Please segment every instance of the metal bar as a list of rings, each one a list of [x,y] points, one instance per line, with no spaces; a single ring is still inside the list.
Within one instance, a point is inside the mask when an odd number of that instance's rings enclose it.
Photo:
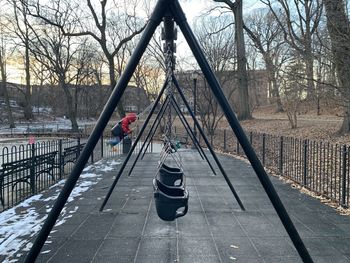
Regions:
[[[203,73],[205,77],[224,113],[232,129],[235,133],[247,157],[250,162],[276,211],[296,248],[299,254],[304,262],[313,262],[313,261],[288,214],[270,180],[268,176],[248,140],[240,124],[233,111],[222,90],[220,85],[202,51],[200,46],[188,24],[185,16],[178,1],[174,0],[173,4],[170,6],[176,22],[179,26]]]
[[[101,160],[104,156],[104,139],[103,132],[100,138],[101,146]]]
[[[186,133],[186,141],[187,139],[188,134],[193,144],[194,149],[197,149],[198,152],[203,161],[204,159],[202,152],[204,150],[201,148],[202,151],[200,151],[193,137],[194,135],[193,131],[192,130],[189,125],[187,125],[188,123],[186,119],[178,106],[173,96],[171,99],[171,101],[172,105],[176,112],[182,124],[185,129]],[[175,133],[176,135],[176,132]]]
[[[203,155],[204,153],[203,149],[201,148],[202,147],[198,148],[198,140],[195,140],[194,137],[195,137],[194,132],[187,121],[179,106],[174,97],[172,97],[172,104],[179,117],[179,118],[185,129],[187,133],[186,138],[187,139],[188,134],[192,140],[193,146],[199,153],[202,159],[204,159]],[[200,149],[202,150],[199,150]]]
[[[226,182],[231,190],[239,205],[242,210],[246,210],[245,209],[239,197],[229,179],[217,156],[215,152],[212,148],[203,130],[199,124],[198,120],[195,117],[177,81],[177,80],[173,74],[173,79],[172,77],[173,82],[181,97],[191,116],[197,127],[206,144],[214,159],[217,164],[219,169],[224,177]]]
[[[173,99],[174,107],[176,111],[182,115],[183,120],[187,126],[191,134],[190,136],[193,141],[193,143],[199,152],[199,148],[200,149],[203,155],[211,169],[215,176],[216,174],[216,173],[210,162],[201,146],[200,146],[197,138],[194,133],[194,131],[192,131],[190,126],[186,119],[182,113],[179,106],[175,100],[176,99]],[[194,121],[194,127],[196,127],[196,123]]]
[[[281,136],[280,139],[279,155],[279,174],[282,175],[283,175],[283,147],[284,145],[283,136]]]
[[[266,134],[264,133],[262,137],[262,164],[265,165],[265,159],[266,143]]]
[[[158,121],[153,130],[151,128],[152,132],[152,133],[149,140],[148,141],[147,146],[145,148],[141,157],[141,160],[143,160],[144,156],[147,151],[149,146],[152,141],[156,131],[158,127],[161,122],[161,120],[163,117],[165,113],[165,111],[167,107],[166,105],[163,109],[162,114],[161,112],[161,117],[156,121]],[[152,143],[151,146],[152,148]]]
[[[304,140],[303,143],[303,164],[304,162],[303,169],[303,186],[306,187],[307,187],[307,182],[308,166],[308,154],[307,156],[308,148],[308,140]]]
[[[347,158],[347,146],[345,145],[343,145],[342,150],[342,200],[341,204],[344,208],[346,205],[346,193],[347,195],[346,186],[346,176]]]
[[[118,172],[118,173],[113,182],[101,206],[99,210],[102,211],[108,200],[113,191],[113,190],[126,166],[127,162],[128,162],[144,131],[152,115],[158,104],[160,99],[164,92],[164,91],[168,84],[169,80],[167,78],[157,98],[142,127],[130,150],[129,151],[127,156]]]
[[[132,76],[142,55],[147,47],[150,40],[151,39],[165,12],[168,7],[168,1],[164,0],[159,0],[156,5],[153,13],[143,33],[141,38],[132,55],[122,75],[113,91],[98,120],[82,152],[56,201],[47,218],[32,247],[26,257],[24,261],[26,263],[34,262],[36,259],[56,221],[76,183],[89,158],[91,153],[95,147],[102,133],[120,100],[126,88],[128,83]]]
[[[223,148],[225,152],[227,149],[227,144],[226,146],[227,142],[226,133],[226,129],[224,129],[223,134],[223,142],[224,140],[223,145],[224,143]]]

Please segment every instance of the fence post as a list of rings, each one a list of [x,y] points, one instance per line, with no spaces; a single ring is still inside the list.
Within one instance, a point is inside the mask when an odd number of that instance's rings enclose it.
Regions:
[[[101,158],[105,157],[104,156],[104,139],[103,132],[100,139],[101,141]]]
[[[307,181],[308,165],[308,157],[307,153],[308,149],[308,141],[307,139],[303,141],[303,160],[304,164],[303,175],[303,182],[302,182],[304,187],[308,186],[307,185]]]
[[[223,135],[224,139],[224,151],[226,151],[226,129],[224,129],[224,135],[223,133],[224,137]]]
[[[342,150],[342,201],[341,205],[345,207],[346,205],[346,197],[347,193],[346,184],[346,176],[347,158],[347,146],[345,145],[343,145]]]
[[[77,153],[77,157],[79,157],[80,153],[80,145],[81,145],[80,141],[80,137],[78,137],[77,140],[78,149]]]
[[[283,147],[284,145],[283,140],[283,136],[280,137],[280,142],[279,157],[279,171],[280,175],[283,175]]]
[[[35,194],[35,176],[35,143],[32,143],[31,146],[31,159],[30,176],[30,182],[32,194]]]
[[[239,154],[239,142],[236,136],[236,150],[238,156]]]
[[[263,133],[262,138],[262,164],[265,165],[265,155],[266,139],[266,135],[267,134]]]
[[[64,166],[63,161],[63,150],[62,139],[59,139],[59,150],[58,148],[59,152],[59,179],[61,180],[62,178]]]

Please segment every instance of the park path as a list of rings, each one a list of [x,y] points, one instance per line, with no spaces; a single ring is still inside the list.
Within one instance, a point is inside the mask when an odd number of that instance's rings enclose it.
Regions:
[[[264,262],[268,263],[279,262],[302,262],[250,165],[233,157],[220,155],[220,160],[232,183],[246,208],[246,211],[241,211],[223,177],[215,167],[218,175],[214,176],[208,165],[195,151],[186,149],[181,152],[182,163],[187,177],[187,187],[190,193],[188,214],[172,222],[165,222],[158,218],[154,204],[152,189],[152,181],[160,154],[147,154],[143,161],[139,161],[131,177],[126,176],[131,161],[124,172],[103,212],[98,210],[121,164],[105,159],[83,173],[99,174],[92,186],[65,206],[65,221],[54,227],[36,262],[189,262]],[[312,257],[315,262],[350,262],[350,217],[340,215],[333,209],[291,187],[275,177],[271,177],[273,183]],[[43,218],[54,201],[39,201],[31,203],[31,208],[35,209]],[[16,252],[15,260],[21,262],[30,244],[26,248]],[[54,187],[44,195],[50,197],[50,191],[58,191]],[[33,242],[34,235],[26,240]],[[3,256],[2,260],[12,260]]]

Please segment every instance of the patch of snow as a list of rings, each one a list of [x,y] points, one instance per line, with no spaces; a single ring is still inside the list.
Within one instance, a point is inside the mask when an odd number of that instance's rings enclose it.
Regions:
[[[35,195],[16,206],[10,209],[0,213],[0,235],[2,239],[0,243],[0,254],[6,257],[5,262],[17,262],[18,257],[20,256],[19,251],[29,251],[33,244],[27,241],[39,232],[47,216],[45,215],[39,214],[34,206],[35,203],[42,202],[47,212],[51,211],[53,204],[44,204],[44,203],[56,200],[60,193],[62,186],[66,180],[62,180],[50,188],[56,187],[58,188],[52,196],[45,198],[44,199],[42,194]],[[87,173],[83,173],[80,177],[76,185],[68,199],[67,204],[78,198],[92,186],[97,183],[101,174]],[[65,206],[61,212],[60,219],[56,222],[55,227],[64,224],[72,215],[78,211],[79,207],[75,206],[73,210],[67,211],[67,206]],[[97,169],[104,171],[108,171],[113,168],[109,165],[116,165],[121,163],[113,161],[104,165],[100,161]],[[47,250],[40,253],[46,254],[51,250]],[[94,167],[90,166],[85,170],[88,171]],[[16,213],[17,208],[22,212]],[[51,231],[53,234],[56,230]],[[46,243],[50,243],[50,241],[46,241]]]

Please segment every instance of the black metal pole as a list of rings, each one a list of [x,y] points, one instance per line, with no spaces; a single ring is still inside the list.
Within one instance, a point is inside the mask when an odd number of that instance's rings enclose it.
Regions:
[[[198,147],[193,137],[193,132],[186,119],[181,111],[179,107],[175,107],[178,106],[174,97],[172,97],[172,100],[171,100],[173,108],[174,108],[179,118],[187,133],[191,139],[193,145],[193,149],[197,149],[198,152],[202,160],[204,160],[204,158],[202,152],[204,153],[203,149]],[[213,173],[215,174],[214,170],[212,168]],[[186,120],[186,124],[185,122]]]
[[[144,156],[146,153],[150,144],[152,141],[156,131],[158,127],[161,122],[161,120],[163,117],[168,104],[169,104],[169,100],[165,99],[167,100],[167,105],[163,106],[165,107],[163,108],[159,118],[155,120],[157,122],[153,123],[156,125],[150,131],[150,136],[141,157],[141,160],[143,160]]]
[[[26,263],[30,263],[35,261],[56,221],[75,185],[77,181],[100,137],[122,96],[132,75],[135,70],[138,63],[157,27],[160,23],[163,16],[168,6],[168,0],[159,0],[138,44],[125,69],[121,77],[113,91],[98,120],[84,148],[64,186],[58,197],[45,222],[24,261]]]
[[[193,82],[194,87],[193,94],[194,98],[193,105],[193,112],[196,119],[197,111],[197,79],[198,78],[194,77]],[[195,137],[196,135],[196,127],[195,123],[193,124],[194,128],[193,126],[194,132]]]
[[[156,123],[157,123],[157,120],[159,120],[163,114],[162,113],[165,107],[165,105],[167,105],[169,104],[168,99],[170,97],[166,97],[165,101],[164,102],[161,107],[161,108],[156,117],[152,125],[140,150],[137,155],[137,156],[134,161],[128,173],[128,176],[130,176],[140,156],[143,151],[144,147],[149,139],[152,132]]]
[[[211,164],[204,151],[200,145],[198,140],[196,136],[194,134],[190,128],[190,126],[185,117],[182,115],[183,120],[186,124],[190,131],[193,138],[192,137],[193,142],[196,147],[196,148],[201,150],[204,157],[208,163],[213,173],[216,175],[216,173]],[[175,110],[179,113],[179,111],[181,115],[182,113],[182,111],[181,113],[180,108],[176,101],[173,98],[174,106]],[[194,124],[196,124],[195,121]]]
[[[174,0],[171,7],[176,23],[178,24],[205,77],[224,113],[231,127],[239,141],[246,155],[257,175],[269,198],[281,220],[292,241],[300,256],[304,262],[313,262],[311,257],[297,231],[281,201],[269,178],[244,132],[230,105],[222,91],[221,87],[203,53],[198,42],[195,37],[186,20],[186,18],[178,1]]]
[[[172,79],[172,80],[181,97],[187,108],[200,133],[203,138],[217,165],[225,179],[226,182],[231,190],[239,205],[242,210],[246,210],[245,209],[239,197],[229,179],[215,152],[212,148],[203,130],[199,124],[198,120],[195,118],[193,113],[177,81],[177,80],[173,74]]]
[[[113,191],[113,190],[117,183],[126,166],[126,165],[130,158],[134,150],[144,131],[152,115],[158,104],[160,99],[163,94],[165,89],[168,84],[169,80],[167,78],[157,98],[142,127],[130,150],[129,151],[127,156],[119,170],[117,175],[114,180],[100,208],[100,211],[102,211],[108,200]]]
[[[160,118],[158,119],[156,124],[150,136],[150,139],[149,139],[141,157],[141,159],[142,161],[144,157],[152,140],[153,140],[153,138],[158,127],[161,122],[161,120],[163,117],[165,113],[165,111],[167,108],[167,107],[166,105],[163,109],[163,113],[162,111]],[[169,102],[169,99],[167,104],[169,104],[170,100]]]

